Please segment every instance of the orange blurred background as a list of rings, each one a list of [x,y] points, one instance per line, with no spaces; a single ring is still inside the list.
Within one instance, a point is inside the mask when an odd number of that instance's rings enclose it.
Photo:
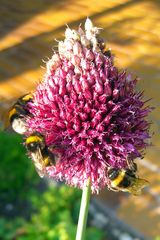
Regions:
[[[160,233],[160,165],[159,161],[160,149],[160,140],[159,136],[160,124],[159,114],[160,100],[160,5],[160,0],[146,1],[138,0],[110,0],[106,1],[94,0],[89,1],[83,0],[79,0],[75,1],[71,0],[31,0],[25,1],[17,0],[13,1],[5,0],[1,0],[0,17],[0,102],[1,112],[5,111],[14,99],[32,90],[43,75],[45,65],[42,60],[47,60],[47,57],[51,57],[53,48],[57,45],[55,39],[62,39],[64,35],[65,24],[67,24],[72,28],[77,28],[80,23],[83,23],[88,15],[95,25],[103,28],[102,35],[115,55],[115,64],[121,68],[126,68],[136,76],[141,78],[138,84],[138,88],[145,91],[145,95],[146,99],[152,98],[149,104],[156,108],[150,115],[152,139],[153,146],[147,149],[144,160],[139,162],[140,175],[149,180],[150,184],[142,196],[136,197],[120,194],[109,193],[104,190],[98,198],[104,203],[114,208],[119,217],[146,236],[152,238]]]

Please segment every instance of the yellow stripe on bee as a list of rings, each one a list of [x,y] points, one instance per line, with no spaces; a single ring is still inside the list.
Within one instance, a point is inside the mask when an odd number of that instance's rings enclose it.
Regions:
[[[45,165],[46,166],[50,165],[49,157],[45,157],[43,160]]]
[[[9,120],[14,114],[18,113],[17,112],[16,108],[12,108],[9,112]]]
[[[123,170],[122,169],[119,173],[118,177],[116,177],[116,179],[111,181],[112,188],[113,187],[117,187],[124,178],[125,174],[125,171]]]
[[[43,138],[39,136],[29,136],[26,140],[26,144],[27,144],[34,142],[42,142],[43,140]]]
[[[22,97],[22,100],[26,102],[33,98],[31,94],[26,94],[26,95]]]

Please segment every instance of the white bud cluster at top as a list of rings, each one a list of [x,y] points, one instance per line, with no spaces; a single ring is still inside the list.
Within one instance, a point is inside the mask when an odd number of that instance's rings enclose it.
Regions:
[[[46,63],[47,67],[47,73],[50,74],[50,72],[56,69],[61,63],[61,58],[65,58],[71,62],[75,67],[75,73],[80,73],[79,65],[80,63],[80,58],[83,58],[83,48],[86,48],[91,50],[94,52],[102,52],[104,48],[104,44],[103,40],[98,37],[98,36],[100,32],[100,28],[95,27],[92,22],[89,18],[87,18],[84,27],[84,31],[79,25],[78,31],[71,29],[67,26],[65,33],[65,37],[64,41],[59,41],[58,44],[58,52],[54,54],[50,60]]]

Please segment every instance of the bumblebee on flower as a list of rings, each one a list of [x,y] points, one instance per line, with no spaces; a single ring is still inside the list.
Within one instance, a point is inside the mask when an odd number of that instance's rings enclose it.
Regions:
[[[55,149],[51,147],[56,146],[58,157],[54,164],[44,166],[48,176],[57,180],[63,180],[68,184],[83,188],[87,180],[90,179],[92,193],[94,193],[107,186],[114,190],[124,190],[118,185],[112,187],[113,173],[112,169],[126,173],[132,180],[139,179],[131,167],[137,157],[142,157],[141,152],[148,145],[146,140],[150,138],[148,131],[149,123],[144,119],[150,111],[150,107],[144,107],[144,103],[141,92],[136,92],[135,87],[137,79],[132,79],[131,75],[124,71],[120,71],[115,67],[111,50],[106,48],[103,40],[99,36],[101,28],[94,27],[90,19],[86,19],[84,31],[80,26],[78,30],[73,30],[68,27],[65,32],[65,40],[58,43],[58,50],[46,64],[46,72],[42,82],[37,87],[33,94],[32,101],[27,103],[27,110],[30,116],[25,118],[27,129],[24,136],[28,136],[36,132],[42,135],[48,150],[54,153]],[[146,184],[145,182],[141,183],[141,187]],[[132,187],[136,185],[132,183]]]

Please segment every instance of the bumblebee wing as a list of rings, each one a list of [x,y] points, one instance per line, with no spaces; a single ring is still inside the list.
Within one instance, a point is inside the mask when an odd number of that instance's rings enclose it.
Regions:
[[[46,174],[46,170],[45,165],[44,163],[42,154],[40,149],[38,149],[35,153],[31,153],[30,155],[32,159],[32,160],[34,163],[35,168],[37,172],[41,178],[45,176]]]
[[[3,131],[7,130],[10,126],[9,117],[8,118],[9,111],[1,107],[1,104],[0,106],[0,130]]]
[[[141,194],[143,188],[149,184],[149,182],[147,180],[139,178],[137,178],[133,181],[133,185],[132,183],[131,187],[128,188],[128,192],[132,193],[133,195],[137,195],[137,196]]]
[[[8,116],[10,108],[10,107],[13,103],[14,102],[9,100],[7,101],[3,101],[3,99],[1,99],[0,106],[0,130],[7,130],[9,128],[10,124]]]
[[[49,146],[48,149],[48,154],[50,159],[50,163],[51,165],[55,165],[56,163],[59,159],[58,153],[57,153],[53,151],[57,148],[54,146]]]
[[[8,112],[6,113],[2,116],[2,124],[3,122],[2,126],[2,130],[6,130],[9,129],[10,125],[10,122],[8,116]]]

